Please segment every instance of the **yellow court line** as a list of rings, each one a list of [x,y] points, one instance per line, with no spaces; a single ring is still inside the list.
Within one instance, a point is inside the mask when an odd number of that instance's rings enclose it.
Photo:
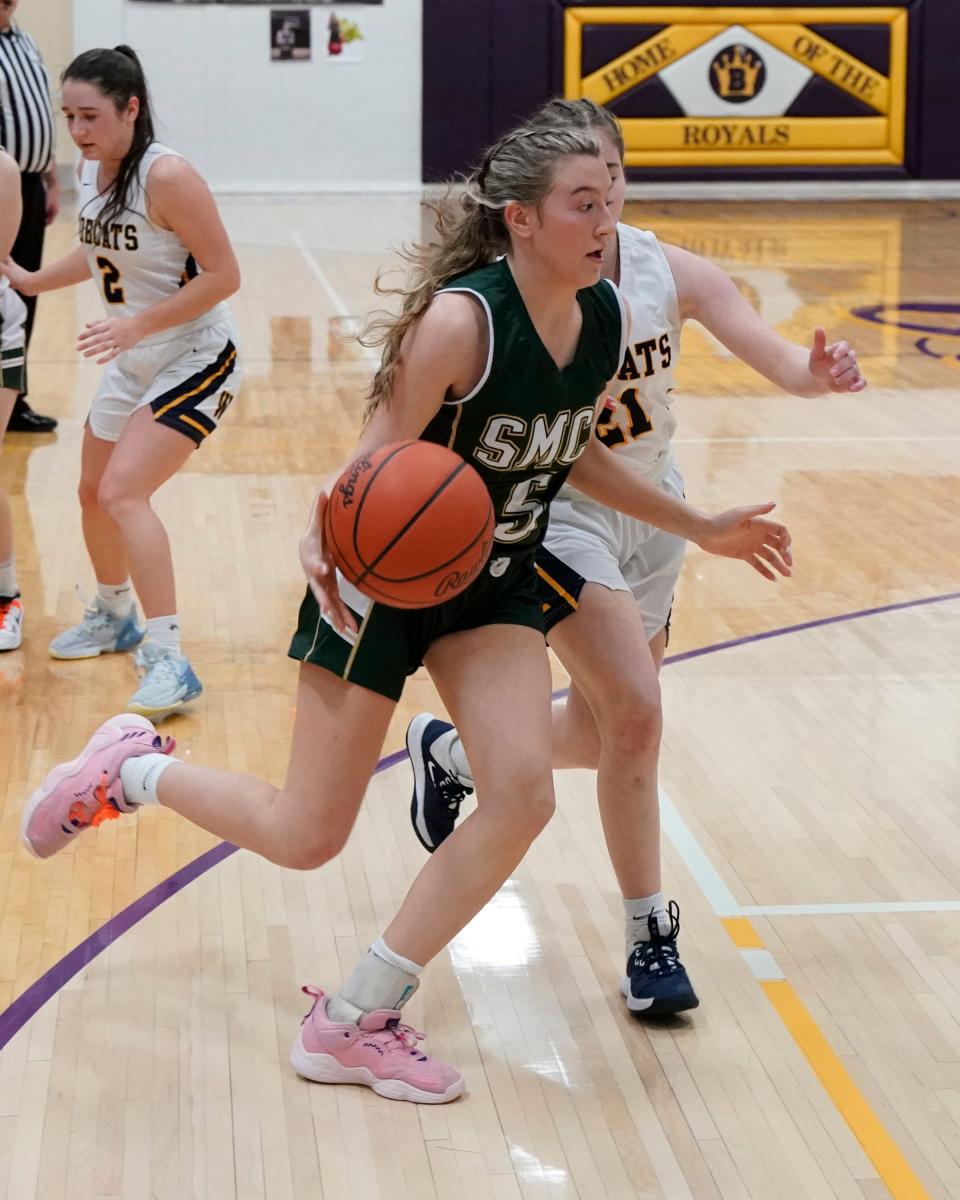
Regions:
[[[763,942],[748,917],[732,917],[730,918],[722,918],[722,922],[737,949],[764,949]]]
[[[855,1136],[894,1200],[931,1200],[930,1196],[836,1054],[793,988],[785,979],[759,981],[779,1017],[808,1062],[833,1103]],[[722,923],[738,949],[763,949],[763,942],[748,918],[722,918]]]

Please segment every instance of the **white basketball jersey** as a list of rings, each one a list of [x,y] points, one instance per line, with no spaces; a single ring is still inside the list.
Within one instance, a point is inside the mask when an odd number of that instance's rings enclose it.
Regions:
[[[78,234],[88,260],[91,276],[102,292],[108,315],[132,315],[171,295],[198,273],[199,269],[188,249],[176,234],[153,224],[147,217],[146,182],[151,168],[158,158],[177,153],[154,141],[144,153],[129,189],[126,208],[105,226],[98,220],[107,198],[97,188],[98,162],[84,160],[81,165]],[[229,311],[225,303],[220,302],[198,318],[143,340],[140,345],[164,342],[227,318]]]
[[[670,267],[654,234],[620,223],[618,229],[620,263],[619,288],[631,311],[631,335],[618,376],[610,388],[612,403],[598,419],[597,436],[613,451],[627,455],[647,480],[658,484],[673,466],[672,441],[677,422],[671,408],[671,394],[674,388],[674,371],[680,347],[681,325],[676,288]],[[572,497],[576,489],[566,485],[562,491]]]

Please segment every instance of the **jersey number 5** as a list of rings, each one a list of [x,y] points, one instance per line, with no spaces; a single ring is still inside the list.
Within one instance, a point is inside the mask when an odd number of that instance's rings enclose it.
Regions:
[[[102,283],[104,295],[107,302],[111,304],[122,304],[124,300],[123,288],[119,285],[120,273],[116,266],[105,256],[98,256],[95,263],[102,274]]]
[[[545,508],[544,503],[532,497],[531,493],[545,490],[550,482],[550,475],[540,474],[522,480],[515,485],[502,511],[504,516],[517,516],[515,520],[501,521],[496,526],[494,536],[497,541],[509,543],[521,541],[533,531]]]

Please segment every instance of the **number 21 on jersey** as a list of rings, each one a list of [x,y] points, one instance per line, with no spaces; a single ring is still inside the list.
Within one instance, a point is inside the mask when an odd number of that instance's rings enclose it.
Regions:
[[[639,401],[638,388],[626,388],[613,401],[613,407],[605,406],[598,419],[596,427],[596,435],[603,444],[611,449],[644,436],[653,430],[653,425]]]

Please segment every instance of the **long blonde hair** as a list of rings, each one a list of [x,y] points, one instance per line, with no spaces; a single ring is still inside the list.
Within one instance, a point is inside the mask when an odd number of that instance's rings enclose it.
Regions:
[[[390,394],[405,333],[426,310],[438,290],[453,279],[490,262],[510,248],[510,240],[502,214],[510,201],[539,205],[552,187],[556,166],[561,159],[573,155],[600,156],[600,147],[595,135],[585,123],[566,129],[562,125],[525,123],[495,142],[486,152],[479,167],[468,176],[459,195],[453,196],[453,184],[441,202],[426,205],[436,214],[436,239],[400,251],[411,269],[404,286],[384,287],[379,275],[375,286],[378,294],[403,296],[400,314],[375,313],[359,337],[362,345],[383,347],[380,367],[373,378],[364,415],[367,419]]]

